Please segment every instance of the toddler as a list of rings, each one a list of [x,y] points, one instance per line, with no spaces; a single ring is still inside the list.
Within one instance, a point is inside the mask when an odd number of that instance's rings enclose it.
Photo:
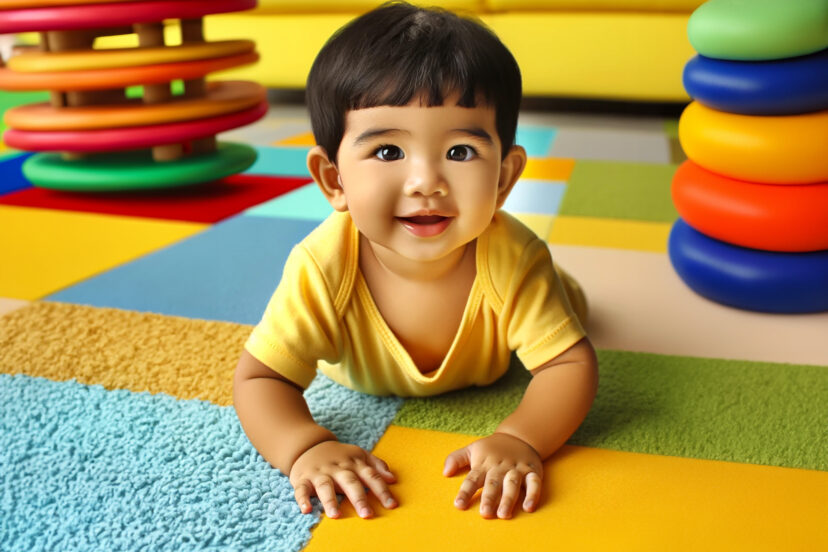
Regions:
[[[429,396],[467,387],[489,385],[505,373],[513,350],[533,376],[518,407],[492,434],[448,455],[442,472],[447,476],[469,468],[453,504],[466,510],[480,488],[480,514],[486,518],[510,518],[524,488],[523,510],[531,513],[539,504],[544,461],[567,440],[586,416],[597,390],[596,354],[578,321],[586,306],[578,284],[554,266],[547,245],[513,217],[500,209],[526,164],[526,152],[514,143],[521,92],[520,72],[514,58],[496,36],[478,22],[443,11],[396,3],[383,6],[352,21],[329,40],[314,62],[307,83],[307,100],[316,144],[307,157],[310,173],[336,211],[291,251],[280,282],[237,365],[234,386],[234,404],[243,427],[254,446],[270,464],[289,476],[301,512],[311,512],[310,498],[317,495],[328,517],[340,517],[336,493],[343,493],[363,519],[374,516],[366,491],[374,494],[385,508],[398,506],[389,486],[396,480],[385,462],[357,446],[343,443],[312,419],[302,394],[318,370],[344,386],[376,395]]]

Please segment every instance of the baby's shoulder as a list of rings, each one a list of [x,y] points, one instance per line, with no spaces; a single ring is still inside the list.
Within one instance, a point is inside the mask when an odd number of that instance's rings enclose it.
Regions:
[[[478,270],[484,270],[489,289],[495,296],[497,303],[505,297],[514,278],[526,270],[528,265],[538,262],[539,258],[543,263],[549,255],[547,245],[530,229],[513,216],[503,211],[498,211],[489,227],[482,237],[478,253],[482,256],[478,264]],[[549,263],[551,270],[551,257]]]
[[[292,255],[313,264],[323,277],[331,297],[335,299],[344,300],[343,294],[347,294],[349,289],[352,285],[357,264],[358,246],[358,237],[348,214],[335,212],[321,223],[297,245]]]

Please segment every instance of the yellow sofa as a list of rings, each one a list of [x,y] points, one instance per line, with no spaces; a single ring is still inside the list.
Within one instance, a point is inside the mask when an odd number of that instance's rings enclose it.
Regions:
[[[686,27],[690,13],[704,0],[449,0],[441,2],[415,1],[419,5],[434,5],[475,15],[495,31],[514,54],[522,70],[525,95],[590,99],[671,102],[688,100],[681,83],[682,67],[694,54],[687,38]],[[261,0],[255,10],[231,14],[215,15],[205,18],[207,39],[251,38],[256,41],[262,59],[257,65],[229,72],[232,77],[255,80],[268,87],[292,89],[302,88],[315,55],[330,35],[353,17],[383,3],[378,0]]]

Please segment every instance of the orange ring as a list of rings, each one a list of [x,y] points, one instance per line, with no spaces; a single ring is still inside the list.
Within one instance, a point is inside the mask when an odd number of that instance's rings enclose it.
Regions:
[[[689,225],[706,235],[728,243],[750,248],[771,251],[797,252],[828,250],[828,182],[804,185],[783,185],[763,184],[736,180],[708,171],[691,161],[686,161],[677,169],[672,182],[672,198],[678,212]]]
[[[205,60],[138,67],[79,71],[68,73],[18,73],[5,68],[0,68],[0,89],[15,91],[37,91],[44,90],[77,91],[107,89],[144,84],[154,84],[179,80],[188,80],[202,77],[210,73],[256,62],[260,58],[256,52]]]
[[[113,49],[55,52],[27,52],[8,59],[7,67],[12,71],[32,73],[81,71],[152,65],[225,57],[250,52],[255,49],[255,42],[248,40],[228,40],[163,47],[119,48]]]
[[[7,111],[4,118],[6,125],[17,130],[32,131],[64,131],[104,129],[161,124],[213,117],[253,107],[267,98],[265,87],[250,81],[216,81],[207,83],[207,95],[199,98],[180,98],[159,104],[144,104],[139,101],[130,104],[69,107],[53,107],[47,103],[30,104],[13,108]]]

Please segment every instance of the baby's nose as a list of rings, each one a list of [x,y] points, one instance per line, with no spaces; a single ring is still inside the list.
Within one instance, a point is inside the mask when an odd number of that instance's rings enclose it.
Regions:
[[[447,194],[447,184],[438,166],[432,163],[423,161],[418,163],[412,163],[411,167],[411,171],[405,183],[405,194],[411,196],[418,195],[430,196],[436,194],[443,196]]]

